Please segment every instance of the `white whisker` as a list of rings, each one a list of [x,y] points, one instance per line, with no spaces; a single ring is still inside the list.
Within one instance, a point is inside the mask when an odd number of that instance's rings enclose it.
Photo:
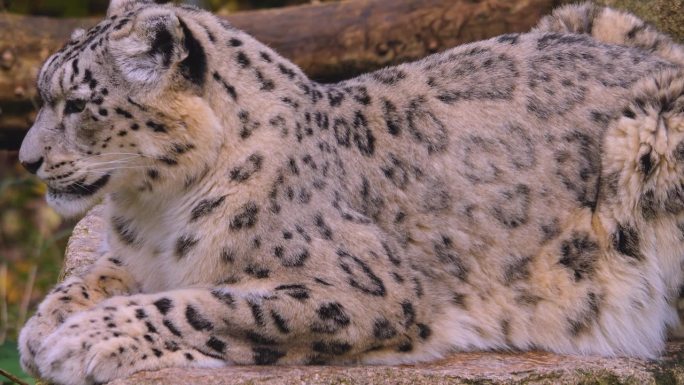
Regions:
[[[111,171],[127,169],[141,169],[141,170],[150,168],[148,167],[150,166],[145,166],[139,165],[141,166],[130,166],[114,167],[99,169],[94,169],[88,170],[89,175],[90,174],[99,172],[100,173],[104,173],[107,171]]]
[[[113,152],[111,153],[100,154],[94,155],[90,155],[81,157],[79,160],[89,160],[95,158],[100,158],[108,156],[113,156],[126,155],[134,157],[149,158],[153,158],[153,157],[146,155],[137,153],[121,152]]]
[[[107,161],[97,162],[91,163],[86,165],[89,167],[118,163],[124,163],[137,158],[133,157],[127,157],[129,158],[125,158]]]

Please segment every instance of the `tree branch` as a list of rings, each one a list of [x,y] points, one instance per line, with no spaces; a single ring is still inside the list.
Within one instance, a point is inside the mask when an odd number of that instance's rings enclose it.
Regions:
[[[6,371],[2,369],[0,369],[0,374],[9,380],[13,383],[19,385],[30,385],[17,377]]]

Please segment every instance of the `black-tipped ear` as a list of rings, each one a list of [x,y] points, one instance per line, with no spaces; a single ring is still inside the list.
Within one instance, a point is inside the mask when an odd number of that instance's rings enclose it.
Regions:
[[[136,6],[146,4],[151,4],[155,2],[151,0],[111,0],[105,17],[112,17],[110,16],[121,14],[135,7]]]
[[[151,83],[159,81],[173,64],[184,60],[188,55],[184,38],[184,30],[188,29],[183,26],[178,18],[171,10],[158,8],[151,8],[140,11],[135,17],[130,31],[122,31],[120,36],[113,36],[110,45],[112,54],[124,77],[135,83]]]
[[[180,72],[186,79],[200,88],[202,88],[206,77],[207,69],[207,59],[206,54],[202,45],[194,36],[182,19],[180,21],[181,26],[184,36],[184,48],[187,55],[183,61],[179,64]]]

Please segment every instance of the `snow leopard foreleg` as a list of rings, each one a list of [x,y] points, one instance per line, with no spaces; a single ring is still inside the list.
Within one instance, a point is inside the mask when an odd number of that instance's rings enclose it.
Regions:
[[[158,293],[115,297],[104,301],[94,308],[72,316],[48,338],[37,353],[37,362],[43,377],[61,384],[104,382],[143,370],[152,370],[168,367],[214,367],[236,364],[280,364],[338,363],[362,360],[373,354],[380,358],[395,355],[405,355],[430,337],[431,331],[424,317],[424,310],[414,307],[415,295],[412,289],[404,289],[390,282],[388,270],[376,268],[382,249],[362,253],[341,247],[335,250],[325,249],[326,259],[337,265],[341,271],[336,277],[282,276],[240,284],[203,288],[190,288]]]
[[[73,315],[90,308],[107,298],[119,295],[129,294],[136,291],[136,285],[132,277],[121,265],[120,260],[106,255],[96,261],[84,276],[69,278],[55,287],[40,304],[35,315],[29,319],[22,329],[19,338],[19,348],[22,366],[26,372],[39,377],[40,373],[35,363],[35,356],[46,337]]]

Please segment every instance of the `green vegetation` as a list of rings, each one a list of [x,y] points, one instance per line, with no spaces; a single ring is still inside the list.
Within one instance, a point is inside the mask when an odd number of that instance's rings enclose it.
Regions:
[[[74,223],[64,221],[44,203],[44,185],[31,175],[23,171],[16,161],[16,155],[0,152],[0,343],[15,339],[17,331],[26,318],[27,313],[56,281],[59,273],[66,242]]]
[[[7,342],[0,345],[0,368],[8,372],[17,377],[21,380],[30,384],[34,384],[36,382],[31,377],[23,373],[20,369],[18,352],[14,343]],[[5,385],[14,384],[12,382],[0,375],[0,385]]]

